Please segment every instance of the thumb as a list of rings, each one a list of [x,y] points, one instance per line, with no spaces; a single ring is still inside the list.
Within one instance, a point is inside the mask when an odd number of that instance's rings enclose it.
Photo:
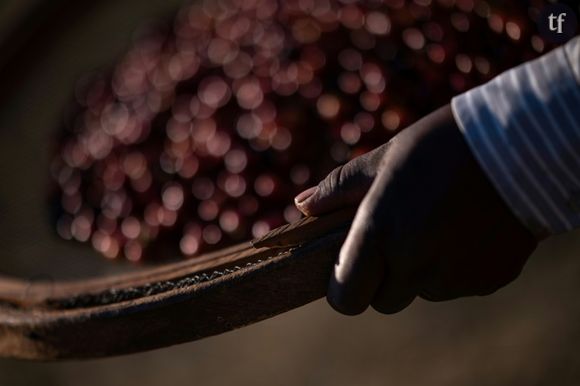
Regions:
[[[388,147],[389,142],[370,152],[355,158],[349,162],[334,169],[316,186],[310,188],[297,195],[294,200],[296,207],[303,213],[308,216],[312,216],[319,215],[337,210],[344,207],[358,205],[362,200],[369,189],[375,177],[384,154]]]

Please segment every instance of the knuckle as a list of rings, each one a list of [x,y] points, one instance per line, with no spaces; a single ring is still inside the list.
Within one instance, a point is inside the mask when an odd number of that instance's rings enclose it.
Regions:
[[[414,300],[416,296],[404,296],[406,297],[387,299],[377,299],[372,302],[371,305],[374,310],[382,314],[392,314],[397,313],[403,310],[409,306]]]
[[[323,181],[320,187],[322,194],[327,195],[334,192],[340,188],[342,176],[344,165],[341,165],[331,171]]]
[[[336,311],[344,315],[351,316],[358,315],[364,312],[368,307],[368,305],[360,304],[356,304],[351,302],[347,302],[344,298],[333,296],[329,294],[327,297],[327,301],[332,308]]]
[[[349,164],[345,164],[338,167],[334,169],[334,173],[333,175],[334,177],[332,181],[333,183],[333,187],[336,189],[340,188],[345,182],[347,180],[346,173]]]
[[[425,290],[421,291],[419,296],[423,299],[432,302],[439,302],[451,300],[456,298],[459,297],[459,296],[448,293],[441,291],[437,291],[430,289],[432,290]]]

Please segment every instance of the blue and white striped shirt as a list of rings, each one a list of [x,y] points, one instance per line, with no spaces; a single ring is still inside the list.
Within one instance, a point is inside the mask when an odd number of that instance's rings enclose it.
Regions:
[[[564,232],[580,227],[580,37],[576,37],[563,46],[537,59],[507,71],[489,82],[452,99],[452,107],[455,118],[476,158],[489,178],[512,210],[534,234],[541,237]]]

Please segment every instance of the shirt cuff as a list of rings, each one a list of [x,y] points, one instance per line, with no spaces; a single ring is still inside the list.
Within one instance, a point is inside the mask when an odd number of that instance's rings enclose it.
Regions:
[[[452,108],[455,119],[480,165],[502,197],[514,213],[533,234],[539,237],[565,232],[580,227],[580,79],[577,72],[580,65],[580,38],[576,37],[567,44],[537,59],[505,72],[491,81],[452,99]]]

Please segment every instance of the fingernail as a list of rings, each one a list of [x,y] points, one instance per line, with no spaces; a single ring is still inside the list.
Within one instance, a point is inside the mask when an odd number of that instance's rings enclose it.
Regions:
[[[302,204],[309,198],[314,195],[318,188],[319,187],[315,186],[305,190],[299,194],[294,198],[294,200],[297,205]]]

